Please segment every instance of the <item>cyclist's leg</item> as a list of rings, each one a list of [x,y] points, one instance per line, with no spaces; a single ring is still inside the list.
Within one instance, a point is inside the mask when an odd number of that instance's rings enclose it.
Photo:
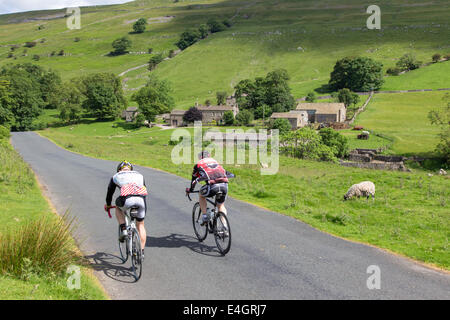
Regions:
[[[201,187],[199,194],[199,202],[202,214],[206,214],[207,212],[207,202],[206,197],[209,197],[210,191],[210,187],[209,185],[205,185]]]
[[[136,226],[140,235],[141,241],[141,246],[142,250],[144,250],[146,242],[146,236],[147,238],[146,231],[144,223],[144,220],[140,221],[137,220],[136,222]]]
[[[116,200],[116,207],[115,211],[117,222],[118,220],[119,225],[125,225],[125,216],[121,208],[124,206],[125,200],[123,197],[118,197]]]
[[[145,228],[144,221],[146,214],[146,205],[145,198],[140,196],[135,196],[137,197],[131,197],[127,199],[125,203],[125,207],[129,208],[132,207],[137,207],[138,209],[137,215],[133,217],[136,218],[136,227],[139,233],[141,242],[141,248],[144,249],[146,242],[146,237],[147,237]]]
[[[228,185],[225,183],[221,183],[214,186],[214,190],[216,194],[221,191],[221,195],[219,196],[216,195],[216,200],[218,211],[222,212],[226,215],[227,215],[227,211],[225,207],[225,203],[228,190]],[[223,219],[221,219],[222,223],[225,227],[228,227],[226,221]]]

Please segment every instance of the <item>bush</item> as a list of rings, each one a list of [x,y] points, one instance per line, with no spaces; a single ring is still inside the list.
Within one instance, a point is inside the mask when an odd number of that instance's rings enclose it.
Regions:
[[[216,92],[216,97],[218,106],[219,105],[224,105],[226,102],[227,96],[227,92],[223,91],[218,91],[220,92]]]
[[[65,55],[65,51],[62,49],[61,49],[58,54],[60,56],[64,56]]]
[[[0,125],[0,139],[5,139],[10,137],[10,130],[4,126]]]
[[[233,125],[235,120],[234,113],[231,111],[229,110],[225,112],[223,117],[223,121],[225,125]]]
[[[401,69],[397,67],[391,67],[387,69],[386,73],[390,75],[395,76],[399,75],[401,71]]]
[[[144,126],[144,124],[146,120],[145,115],[141,113],[138,113],[135,119],[134,123],[136,128],[140,128],[140,127]]]
[[[225,19],[222,23],[227,27],[230,28],[232,25],[231,21],[229,19]]]
[[[79,42],[82,40],[78,37],[77,36],[74,40],[74,42]]]
[[[64,273],[68,266],[76,262],[78,255],[75,250],[74,244],[71,234],[74,229],[73,219],[69,219],[67,213],[62,219],[58,218],[46,218],[24,223],[18,227],[11,228],[0,234],[0,273],[12,275],[22,279],[27,280],[31,274],[53,274],[58,275]]]
[[[411,54],[404,54],[397,63],[396,66],[402,70],[403,71],[413,70],[419,68],[421,64],[421,62],[416,60],[416,58]]]
[[[271,129],[278,129],[279,131],[280,136],[283,135],[284,135],[290,132],[292,128],[291,124],[288,119],[275,119],[271,127],[273,128]]]
[[[207,24],[209,28],[211,33],[214,33],[223,31],[227,28],[226,27],[223,23],[219,22],[218,21],[214,19],[210,19],[207,23]]]
[[[254,118],[254,116],[252,112],[248,110],[241,110],[236,116],[236,120],[239,125],[243,125],[248,126]]]
[[[139,18],[133,25],[133,29],[135,33],[143,33],[145,31],[147,23],[147,20],[144,18]]]
[[[338,91],[337,98],[340,103],[344,103],[344,104],[346,108],[352,104],[355,105],[359,102],[359,95],[353,92],[346,88],[345,88]]]
[[[209,35],[210,31],[209,27],[205,24],[201,24],[199,27],[198,32],[199,30],[200,38],[203,39],[204,39]]]
[[[312,103],[316,101],[316,94],[313,92],[309,92],[306,97],[305,100],[306,101]]]
[[[196,31],[184,31],[181,35],[180,39],[176,44],[177,47],[181,50],[183,50],[197,42],[198,40],[201,36],[199,32],[200,31],[194,30]]]
[[[441,54],[437,53],[432,56],[432,61],[436,63],[437,62],[439,62],[441,58]]]
[[[39,61],[40,60],[40,56],[35,54],[35,56],[34,54],[32,59],[35,61]]]
[[[158,54],[153,56],[152,56],[149,61],[149,65],[148,69],[151,71],[155,69],[157,65],[163,61],[164,59],[162,54]]]
[[[193,107],[192,107],[188,110],[187,110],[183,116],[183,120],[187,123],[192,123],[196,121],[201,121],[202,119],[202,112],[197,109],[199,108]]]
[[[325,145],[331,148],[333,152],[334,156],[342,158],[347,156],[349,147],[348,143],[348,139],[344,136],[331,128],[324,128],[319,131],[319,135],[321,136],[322,142]]]
[[[168,57],[171,58],[175,57],[175,50],[171,49],[169,52],[169,53]]]
[[[152,54],[153,50],[153,48],[149,48],[148,50],[148,54]]]

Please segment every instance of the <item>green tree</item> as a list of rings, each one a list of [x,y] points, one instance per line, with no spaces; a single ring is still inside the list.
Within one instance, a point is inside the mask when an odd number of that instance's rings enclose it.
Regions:
[[[176,45],[180,50],[183,50],[197,42],[201,36],[199,32],[200,31],[194,30],[196,31],[185,31],[182,33],[180,38]]]
[[[306,97],[305,100],[306,101],[311,103],[315,102],[317,98],[316,99],[316,94],[313,92],[309,92]]]
[[[279,118],[274,120],[272,125],[272,129],[278,129],[279,131],[280,136],[284,135],[290,132],[292,128],[292,127],[288,119],[283,119]]]
[[[113,41],[112,46],[114,49],[114,51],[110,54],[115,55],[120,55],[128,53],[129,48],[131,48],[132,44],[131,40],[128,39],[128,37],[121,37],[123,38],[119,38]]]
[[[64,121],[70,123],[76,122],[80,120],[83,112],[82,105],[84,97],[75,82],[71,81],[62,84],[56,88],[55,93],[51,98],[51,104],[58,106],[59,112],[59,118]]]
[[[416,59],[414,55],[408,53],[408,54],[403,55],[395,65],[403,71],[412,70],[419,68],[421,64],[421,62]]]
[[[440,55],[442,54],[437,53],[432,56],[432,61],[435,63],[440,61],[442,56]]]
[[[444,101],[448,104],[440,110],[434,110],[430,111],[428,115],[429,119],[432,124],[440,127],[440,131],[438,135],[439,139],[439,143],[436,147],[436,153],[441,156],[446,162],[447,167],[450,167],[450,95],[447,93],[444,97]]]
[[[207,38],[210,32],[210,31],[209,27],[205,24],[201,24],[199,27],[198,31],[201,39],[203,39]]]
[[[346,88],[345,88],[338,90],[337,98],[339,102],[344,103],[344,104],[346,108],[352,104],[355,105],[359,102],[359,95],[353,92]]]
[[[236,120],[239,125],[243,125],[246,126],[250,124],[253,121],[254,117],[253,113],[249,110],[241,110],[236,116]]]
[[[229,111],[225,111],[223,118],[223,121],[225,125],[233,125],[235,121],[234,113],[232,111],[228,110]]]
[[[157,54],[151,57],[149,61],[149,67],[148,67],[150,71],[154,70],[158,64],[162,62],[164,59],[162,54],[160,53],[161,54]]]
[[[139,18],[133,25],[133,29],[135,33],[142,33],[146,30],[147,20],[144,18]]]
[[[216,97],[218,106],[219,105],[224,105],[226,103],[227,93],[228,92],[222,91],[218,91],[220,92],[216,92]]]
[[[0,125],[8,127],[11,127],[12,124],[14,124],[14,116],[12,110],[14,106],[14,102],[11,95],[10,86],[10,81],[0,79]]]
[[[378,90],[382,85],[384,81],[383,77],[382,64],[373,60],[373,59],[366,57],[347,57],[337,61],[330,75],[329,86],[332,90],[337,90],[345,88],[348,88],[353,91],[365,91]]]
[[[83,85],[81,91],[86,98],[82,103],[83,108],[99,119],[105,119],[117,117],[120,113],[120,111],[126,108],[126,100],[124,96],[120,78],[111,73],[99,73],[86,76],[82,79]]]
[[[223,23],[219,22],[218,21],[214,19],[209,19],[211,20],[208,20],[207,24],[209,28],[211,33],[215,33],[223,31],[227,28],[226,27]]]
[[[341,158],[345,157],[348,153],[349,146],[347,138],[338,132],[331,128],[322,128],[319,132],[323,144],[324,144],[332,149],[335,156]]]
[[[156,115],[170,112],[173,108],[175,104],[174,100],[172,96],[172,91],[170,86],[167,81],[160,81],[155,75],[150,75],[149,79],[146,85],[137,92],[132,96],[132,100],[138,103],[140,112],[141,112],[145,115],[146,119],[153,122],[155,119]]]

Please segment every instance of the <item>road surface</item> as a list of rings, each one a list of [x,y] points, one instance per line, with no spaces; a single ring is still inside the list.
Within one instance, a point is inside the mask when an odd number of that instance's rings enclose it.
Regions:
[[[81,249],[90,260],[106,290],[113,299],[450,299],[450,275],[421,265],[372,247],[343,240],[321,232],[295,219],[262,209],[231,198],[227,199],[233,241],[230,253],[223,258],[217,251],[213,237],[209,236],[203,243],[199,243],[194,236],[191,221],[191,204],[184,195],[184,188],[189,185],[187,180],[170,174],[148,168],[136,167],[145,177],[150,193],[148,200],[146,259],[144,263],[143,277],[135,284],[128,268],[130,264],[121,265],[118,258],[117,233],[117,221],[108,218],[103,209],[108,181],[115,171],[117,163],[85,157],[65,150],[32,132],[12,134],[13,145],[34,170],[52,202],[60,214],[69,209],[77,218],[80,225],[76,238],[82,240]],[[380,268],[381,288],[369,290],[367,286],[368,267],[374,265]]]

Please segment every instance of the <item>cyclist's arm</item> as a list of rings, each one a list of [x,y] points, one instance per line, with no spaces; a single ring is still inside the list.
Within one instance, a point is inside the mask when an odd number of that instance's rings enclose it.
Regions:
[[[198,167],[199,166],[195,165],[193,170],[191,182],[190,191],[192,192],[194,190],[195,186],[198,181],[197,178],[198,180]]]
[[[111,205],[112,199],[114,193],[116,188],[116,184],[114,182],[112,178],[111,178],[110,182],[109,182],[107,194],[106,199],[106,205],[109,206]]]
[[[232,173],[226,170],[226,177],[229,178],[235,178],[235,175]]]

